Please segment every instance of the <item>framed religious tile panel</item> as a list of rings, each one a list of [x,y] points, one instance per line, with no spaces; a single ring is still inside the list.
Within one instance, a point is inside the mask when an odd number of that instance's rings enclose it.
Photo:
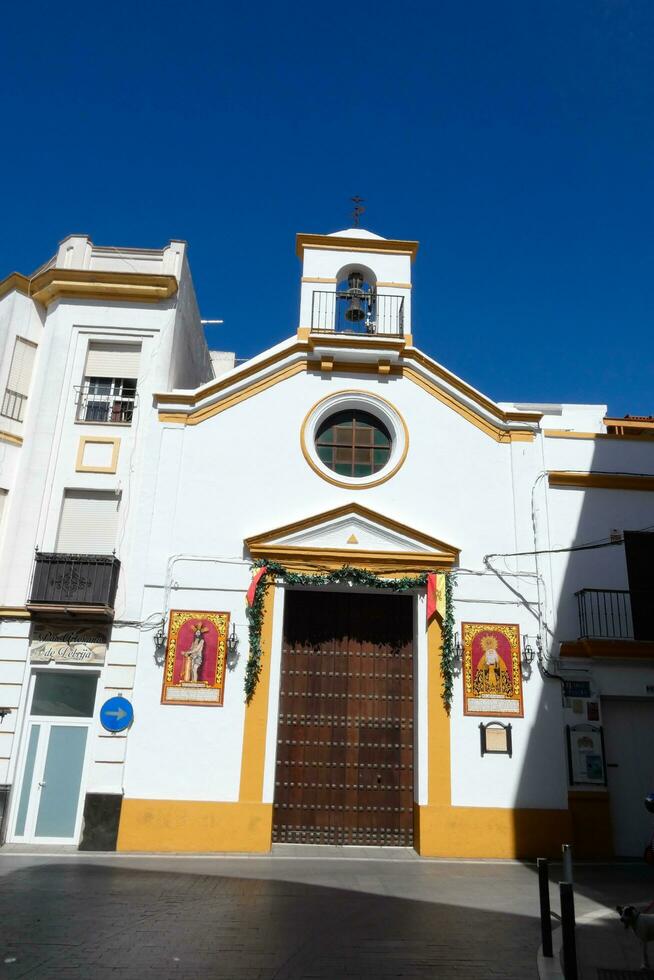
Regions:
[[[223,706],[229,612],[204,612],[171,610],[165,661],[163,686],[161,702],[165,704],[179,704],[203,706]]]
[[[522,680],[520,666],[520,641],[519,626],[510,624],[462,623],[464,703],[464,714],[474,716],[523,717]]]

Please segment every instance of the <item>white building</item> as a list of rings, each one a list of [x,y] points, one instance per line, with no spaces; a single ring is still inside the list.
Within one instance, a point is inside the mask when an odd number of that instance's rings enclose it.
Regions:
[[[653,421],[608,419],[604,406],[496,404],[416,347],[411,314],[411,267],[418,245],[352,229],[332,235],[298,235],[302,275],[299,321],[288,340],[235,367],[206,350],[183,243],[173,242],[161,252],[98,248],[81,235],[64,240],[54,259],[28,279],[14,274],[0,284],[1,489],[3,500],[0,557],[0,780],[5,786],[4,836],[10,842],[74,843],[125,850],[266,851],[272,842],[412,844],[424,855],[503,856],[555,853],[565,840],[585,854],[640,853],[650,833],[641,798],[654,787],[652,718],[654,633],[649,624],[654,471]],[[250,639],[245,601],[254,562],[267,566],[254,610],[262,652],[259,682],[247,705],[244,693]],[[100,724],[99,707],[113,694],[126,697],[135,709],[132,727],[113,735]],[[442,636],[452,624],[457,636],[451,706],[443,698]],[[456,570],[449,619],[441,601],[427,626],[426,591]],[[401,595],[383,587],[388,579],[414,579]]]

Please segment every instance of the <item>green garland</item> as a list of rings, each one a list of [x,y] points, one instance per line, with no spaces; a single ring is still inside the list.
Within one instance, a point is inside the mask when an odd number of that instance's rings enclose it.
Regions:
[[[324,586],[343,583],[401,593],[426,586],[428,573],[390,579],[381,577],[370,571],[345,565],[338,570],[306,574],[288,571],[281,563],[260,559],[253,564],[254,571],[266,566],[266,571],[257,584],[252,605],[248,608],[249,628],[249,655],[245,675],[245,685],[246,702],[250,704],[260,676],[262,655],[261,636],[263,623],[265,597],[271,581],[280,580],[286,585],[299,586]],[[452,604],[454,573],[445,573],[445,587],[446,609],[442,633],[441,666],[443,682],[443,701],[449,714],[453,690],[454,642],[454,618]]]

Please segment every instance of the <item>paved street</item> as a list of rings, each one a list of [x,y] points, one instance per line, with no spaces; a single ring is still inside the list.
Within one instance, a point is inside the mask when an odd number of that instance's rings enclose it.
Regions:
[[[374,851],[374,858],[357,858],[360,849],[348,849],[347,860],[324,848],[319,859],[311,849],[277,849],[272,857],[133,857],[71,853],[23,856],[6,848],[0,852],[1,977],[86,978],[233,978],[237,980],[278,980],[306,978],[500,978],[512,980],[534,977],[539,934],[536,869],[516,863],[422,861],[401,850]],[[654,893],[654,878],[647,866],[579,867],[578,915],[618,900],[644,900]]]

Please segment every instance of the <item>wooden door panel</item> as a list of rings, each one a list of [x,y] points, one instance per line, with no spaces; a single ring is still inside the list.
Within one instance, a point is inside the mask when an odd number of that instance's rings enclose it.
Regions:
[[[288,591],[287,595],[282,662],[273,828],[273,841],[348,844],[412,844],[413,819],[413,692],[412,599],[407,597]]]

